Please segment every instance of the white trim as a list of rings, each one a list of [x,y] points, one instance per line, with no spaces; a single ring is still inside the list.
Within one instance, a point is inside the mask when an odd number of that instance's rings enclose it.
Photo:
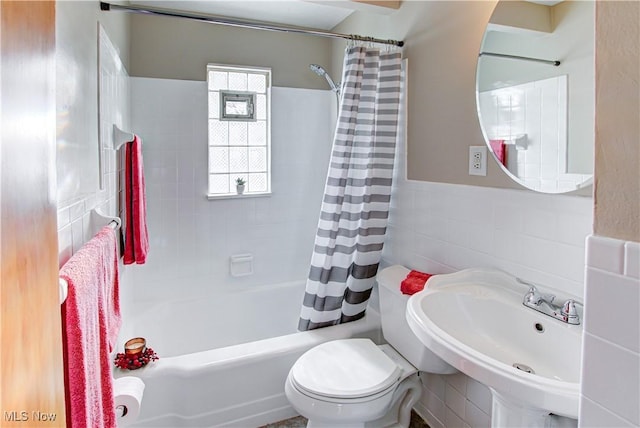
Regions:
[[[257,120],[265,123],[265,145],[258,146],[266,148],[265,160],[266,166],[265,171],[248,171],[234,174],[248,177],[251,173],[261,173],[266,174],[266,190],[263,192],[252,192],[248,194],[237,195],[232,192],[223,194],[213,193],[207,193],[208,200],[270,194],[272,181],[271,176],[272,172],[271,153],[271,89],[272,85],[271,76],[272,73],[271,68],[259,67],[235,66],[209,63],[207,66],[207,95],[216,92],[221,95],[224,91],[231,91],[220,89],[212,90],[209,86],[209,76],[211,72],[228,72],[244,73],[256,75],[262,75],[265,79],[265,85],[264,92],[250,92],[255,94],[256,98],[255,108],[257,109],[257,97],[264,96],[266,101],[265,110],[265,120]],[[211,150],[215,147],[236,147],[227,139],[226,144],[217,144],[213,145],[209,135],[207,135],[208,152],[208,156],[211,156]],[[222,112],[219,112],[218,118],[212,119],[210,110],[208,108],[207,112],[208,124],[211,120],[224,121],[228,121],[222,118]],[[232,174],[228,167],[214,174],[225,175],[231,179]],[[242,120],[239,122],[254,122],[257,117],[257,113],[252,120]],[[209,163],[208,170],[208,176],[210,177],[212,173]],[[210,190],[210,180],[207,184],[207,189]],[[232,91],[240,94],[241,91]],[[237,122],[235,119],[228,122]],[[249,149],[251,145],[246,146]]]
[[[248,198],[263,197],[270,197],[272,194],[272,192],[261,192],[259,193],[235,194],[231,193],[227,194],[207,194],[205,195],[208,200],[234,199]]]

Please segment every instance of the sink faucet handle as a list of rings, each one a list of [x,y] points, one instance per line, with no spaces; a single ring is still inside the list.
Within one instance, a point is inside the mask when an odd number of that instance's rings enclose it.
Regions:
[[[563,318],[563,320],[569,324],[576,325],[580,324],[580,319],[577,311],[576,306],[577,305],[583,306],[583,304],[572,299],[568,299],[562,306],[561,315]]]
[[[576,310],[576,305],[582,305],[581,303],[576,301],[572,299],[568,299],[563,305],[562,310],[562,314],[567,316],[570,317],[577,317],[578,315],[577,308]]]

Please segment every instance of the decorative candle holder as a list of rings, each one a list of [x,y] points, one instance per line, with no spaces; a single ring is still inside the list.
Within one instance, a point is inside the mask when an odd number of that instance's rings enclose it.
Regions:
[[[134,356],[140,354],[144,352],[146,348],[146,340],[141,337],[137,337],[127,341],[124,346],[125,354],[129,356]]]
[[[116,366],[122,369],[134,370],[144,366],[151,362],[159,359],[156,353],[150,348],[146,348],[146,339],[139,337],[138,338],[134,338],[127,341],[124,346],[125,353],[118,353],[115,358],[114,362]]]

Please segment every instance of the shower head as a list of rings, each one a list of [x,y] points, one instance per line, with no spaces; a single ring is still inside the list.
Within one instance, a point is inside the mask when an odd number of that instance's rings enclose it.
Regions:
[[[317,75],[322,76],[326,75],[327,73],[325,69],[319,65],[315,64],[310,64],[309,68],[317,74]]]
[[[339,93],[339,88],[331,78],[327,72],[322,66],[315,64],[310,64],[309,68],[318,75],[324,77],[327,81],[333,92]]]

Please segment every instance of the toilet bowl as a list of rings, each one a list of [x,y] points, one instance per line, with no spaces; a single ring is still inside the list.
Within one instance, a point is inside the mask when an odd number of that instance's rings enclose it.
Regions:
[[[369,339],[343,339],[324,343],[308,351],[299,358],[290,371],[285,386],[285,394],[294,408],[309,420],[307,427],[382,427],[393,426],[408,427],[412,407],[418,401],[421,391],[416,369],[388,344],[378,346]]]
[[[380,312],[383,335],[388,344],[377,345],[369,339],[342,339],[321,344],[303,354],[293,365],[285,383],[285,394],[293,408],[308,419],[307,428],[409,427],[412,406],[419,400],[422,387],[418,374],[421,371],[438,374],[451,374],[457,371],[434,354],[417,339],[409,327],[405,315],[409,296],[401,294],[400,285],[409,272],[406,267],[395,265],[380,271],[377,276],[380,305]]]

